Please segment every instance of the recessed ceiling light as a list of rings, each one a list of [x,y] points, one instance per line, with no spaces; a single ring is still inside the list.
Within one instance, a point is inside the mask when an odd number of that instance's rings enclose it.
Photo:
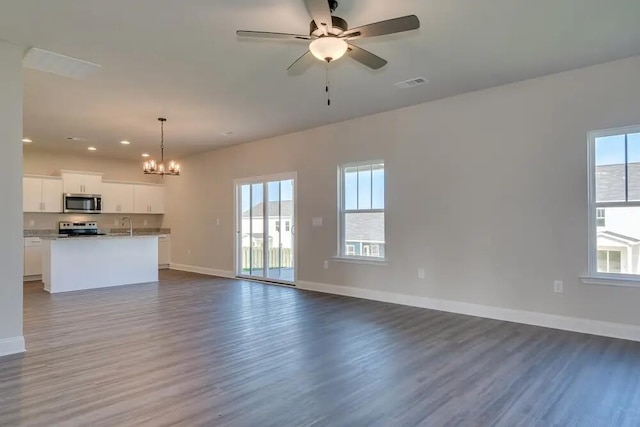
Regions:
[[[143,152],[142,157],[146,157],[144,158],[149,157],[151,156],[147,153],[144,153]]]
[[[22,141],[24,143],[32,143],[33,141],[31,139],[27,138],[23,138]]]
[[[97,151],[97,148],[95,147],[88,147],[88,150],[91,151]]]
[[[232,136],[233,134],[233,132],[229,131],[227,132],[225,132],[221,135],[226,136]]]
[[[123,145],[130,145],[130,142],[126,140],[122,140],[120,143]]]

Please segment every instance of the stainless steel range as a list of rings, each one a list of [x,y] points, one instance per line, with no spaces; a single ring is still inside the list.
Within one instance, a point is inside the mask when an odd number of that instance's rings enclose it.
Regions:
[[[86,237],[104,235],[107,234],[99,232],[98,225],[96,222],[59,222],[59,235],[65,235],[69,237]]]

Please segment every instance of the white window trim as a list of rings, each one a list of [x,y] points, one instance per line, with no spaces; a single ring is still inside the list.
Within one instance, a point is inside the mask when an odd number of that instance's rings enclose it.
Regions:
[[[387,168],[385,161],[380,159],[366,161],[354,162],[339,165],[337,173],[338,177],[337,181],[338,187],[338,232],[337,255],[331,258],[334,260],[340,262],[371,265],[387,265],[387,258],[370,257],[346,255],[344,251],[345,235],[345,215],[351,213],[385,213],[385,256],[388,251],[388,247],[386,243],[386,214]],[[344,172],[346,168],[370,165],[384,164],[385,168],[384,182],[385,200],[385,209],[351,210],[344,209],[345,201],[345,195],[343,182]]]
[[[596,169],[595,140],[599,138],[623,134],[636,133],[640,133],[640,126],[630,126],[626,127],[589,132],[588,137],[588,210],[588,274],[579,278],[583,284],[593,285],[629,287],[636,287],[640,288],[640,275],[635,275],[616,273],[599,273],[597,269],[597,226],[596,207],[631,207],[640,206],[640,202],[621,202],[601,203],[596,206]]]

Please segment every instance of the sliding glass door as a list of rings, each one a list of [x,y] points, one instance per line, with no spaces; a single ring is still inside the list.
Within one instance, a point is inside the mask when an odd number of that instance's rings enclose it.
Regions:
[[[237,276],[287,283],[294,283],[296,278],[295,240],[295,174],[281,175],[236,181],[237,205],[237,253],[236,272]]]

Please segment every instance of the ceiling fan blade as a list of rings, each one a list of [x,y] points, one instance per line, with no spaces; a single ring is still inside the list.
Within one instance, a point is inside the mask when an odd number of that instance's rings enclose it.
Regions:
[[[313,39],[309,36],[305,35],[301,35],[282,33],[269,32],[253,31],[248,31],[240,30],[236,32],[237,36],[242,37],[259,38],[263,39],[286,40],[303,40],[307,41]]]
[[[310,51],[307,51],[292,64],[287,69],[289,75],[294,76],[303,74],[316,60],[314,56],[312,55]]]
[[[348,51],[347,53],[350,57],[368,67],[375,70],[380,69],[388,63],[385,59],[379,57],[363,49],[349,43]]]
[[[402,17],[370,24],[356,28],[351,29],[343,33],[341,37],[351,39],[380,36],[414,30],[420,28],[420,22],[417,16],[412,15]]]
[[[323,30],[326,36],[332,29],[332,21],[331,10],[329,4],[327,0],[304,0],[306,5],[307,9],[315,22],[318,28]]]

